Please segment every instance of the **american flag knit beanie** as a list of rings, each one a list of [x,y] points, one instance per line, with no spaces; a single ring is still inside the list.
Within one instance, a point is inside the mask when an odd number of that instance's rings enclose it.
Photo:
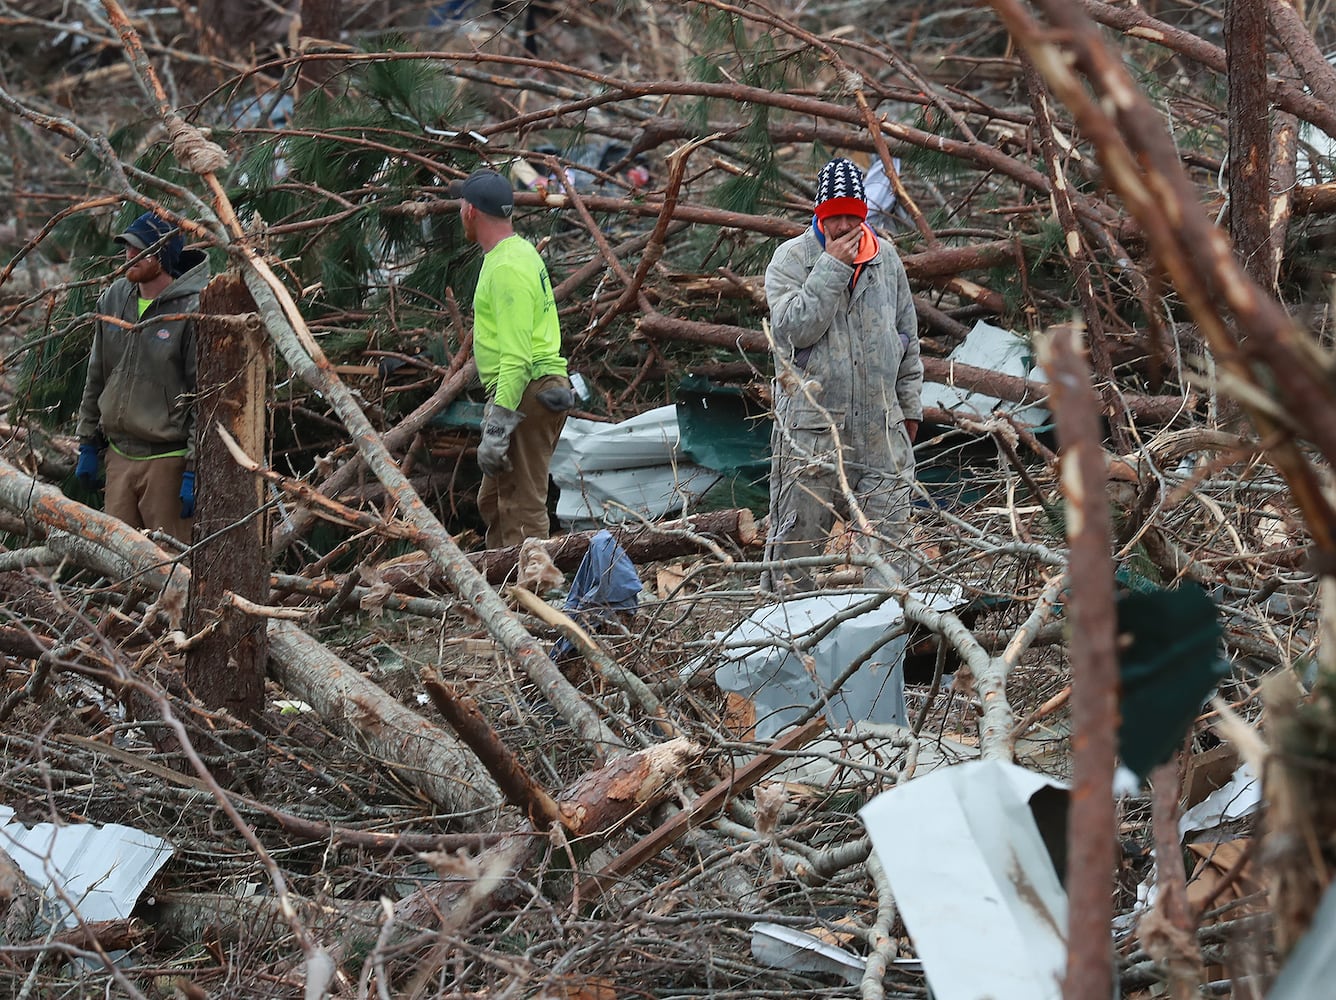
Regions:
[[[816,217],[823,221],[835,216],[850,215],[865,219],[868,211],[865,196],[862,172],[855,163],[845,158],[836,158],[827,163],[818,173],[814,210]]]

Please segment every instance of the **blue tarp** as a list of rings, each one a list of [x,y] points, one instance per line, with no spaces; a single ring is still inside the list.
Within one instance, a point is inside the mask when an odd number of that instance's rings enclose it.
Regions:
[[[608,530],[604,529],[595,535],[575,575],[564,607],[579,619],[589,619],[616,612],[634,612],[638,606],[638,595],[643,589],[643,585],[629,556]],[[573,649],[569,640],[562,638],[553,649],[553,657],[561,657]]]
[[[638,594],[644,589],[633,564],[622,547],[613,537],[610,531],[604,529],[594,536],[573,580],[565,606],[567,610],[579,611],[595,609],[617,611],[635,610],[638,604]]]

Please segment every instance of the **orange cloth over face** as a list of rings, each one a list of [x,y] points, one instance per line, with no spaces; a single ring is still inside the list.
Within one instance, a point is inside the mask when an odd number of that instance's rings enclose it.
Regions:
[[[854,288],[864,265],[875,257],[879,249],[879,241],[874,231],[865,223],[860,223],[860,243],[853,262],[854,272],[849,283],[850,291]]]

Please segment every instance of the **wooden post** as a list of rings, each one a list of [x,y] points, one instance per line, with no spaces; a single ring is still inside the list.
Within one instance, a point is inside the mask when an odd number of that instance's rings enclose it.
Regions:
[[[198,499],[193,534],[192,576],[187,617],[189,635],[214,625],[214,629],[187,652],[185,675],[192,692],[209,706],[227,709],[243,720],[255,717],[262,706],[267,648],[267,619],[239,613],[225,597],[228,591],[257,604],[267,604],[269,579],[268,553],[269,527],[267,515],[257,514],[263,502],[263,482],[234,462],[215,429],[220,423],[250,455],[262,461],[266,453],[265,423],[269,348],[252,298],[239,273],[230,271],[215,277],[202,292],[198,327],[197,464]]]

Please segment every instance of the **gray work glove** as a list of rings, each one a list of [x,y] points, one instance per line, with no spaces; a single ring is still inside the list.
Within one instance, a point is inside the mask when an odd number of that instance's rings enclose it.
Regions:
[[[553,385],[536,393],[536,398],[549,410],[555,413],[561,413],[574,408],[576,399],[574,392],[569,388],[558,385]]]
[[[524,418],[522,413],[510,410],[493,403],[487,403],[482,422],[482,440],[477,451],[478,465],[485,475],[494,476],[511,470],[512,464],[507,454],[512,433]]]

